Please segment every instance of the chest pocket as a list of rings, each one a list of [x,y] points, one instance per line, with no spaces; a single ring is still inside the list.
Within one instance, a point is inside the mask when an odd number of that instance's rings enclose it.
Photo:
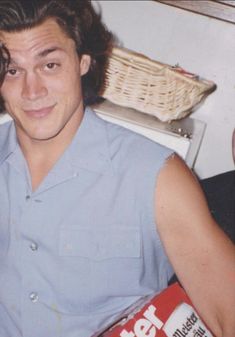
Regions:
[[[74,229],[61,229],[60,234],[60,239],[59,252],[60,256],[78,256],[99,261],[114,258],[123,258],[127,257],[132,258],[140,258],[140,234],[138,229],[134,228],[112,228],[110,229],[104,228],[97,231],[95,229],[77,228]]]
[[[68,227],[70,228],[61,228],[59,240],[59,253],[58,292],[59,296],[58,299],[60,311],[70,313],[80,313],[85,314],[94,312],[99,313],[115,311],[123,303],[123,298],[128,297],[135,296],[137,287],[140,277],[142,261],[141,252],[141,239],[140,230],[134,227],[122,228],[124,227],[100,228],[96,231],[95,228]]]

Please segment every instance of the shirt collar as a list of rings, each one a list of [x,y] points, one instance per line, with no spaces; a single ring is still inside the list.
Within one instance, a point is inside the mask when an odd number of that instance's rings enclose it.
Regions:
[[[79,168],[85,169],[97,173],[101,173],[110,167],[111,161],[109,154],[109,150],[106,126],[106,122],[97,116],[94,111],[87,107],[84,114],[81,124],[71,143],[65,152],[67,164],[70,164],[74,169]],[[0,164],[6,160],[12,152],[14,152],[18,145],[14,123],[12,120],[1,125],[0,138]]]
[[[109,154],[109,150],[107,130],[107,123],[96,115],[96,113],[88,107],[85,110],[83,119],[75,136],[66,153],[68,159],[73,167],[85,169],[93,172],[100,173],[104,172],[110,167],[111,163],[111,159]]]
[[[0,130],[0,165],[8,158],[11,153],[15,151],[15,150],[18,145],[15,128],[14,123],[13,121],[9,121],[1,125]]]

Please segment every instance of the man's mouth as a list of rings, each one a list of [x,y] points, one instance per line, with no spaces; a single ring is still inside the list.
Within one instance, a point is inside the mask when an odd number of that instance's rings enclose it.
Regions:
[[[47,117],[51,112],[55,106],[55,104],[47,107],[45,107],[38,109],[24,109],[24,111],[28,117],[33,118],[37,118],[35,119],[40,118],[38,119],[42,118]]]

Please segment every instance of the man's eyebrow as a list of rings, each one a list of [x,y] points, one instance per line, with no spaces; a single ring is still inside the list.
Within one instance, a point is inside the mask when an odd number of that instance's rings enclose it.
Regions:
[[[43,50],[39,52],[36,56],[38,58],[43,58],[47,56],[47,55],[56,51],[59,51],[64,52],[63,48],[62,48],[55,46],[56,47],[51,47]],[[18,64],[16,60],[13,60],[15,59],[11,57],[10,60],[10,65],[16,66]]]
[[[41,51],[41,52],[38,53],[37,57],[39,58],[46,57],[47,55],[56,51],[60,51],[64,52],[65,51],[61,48],[56,46],[55,47],[51,47]]]

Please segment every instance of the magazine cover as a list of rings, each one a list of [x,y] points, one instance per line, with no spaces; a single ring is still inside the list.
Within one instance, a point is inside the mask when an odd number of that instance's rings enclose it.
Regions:
[[[129,308],[110,326],[90,337],[214,337],[213,335],[202,321],[185,292],[179,284],[175,283],[164,290],[160,293],[154,296],[145,298],[139,301],[133,306]]]

